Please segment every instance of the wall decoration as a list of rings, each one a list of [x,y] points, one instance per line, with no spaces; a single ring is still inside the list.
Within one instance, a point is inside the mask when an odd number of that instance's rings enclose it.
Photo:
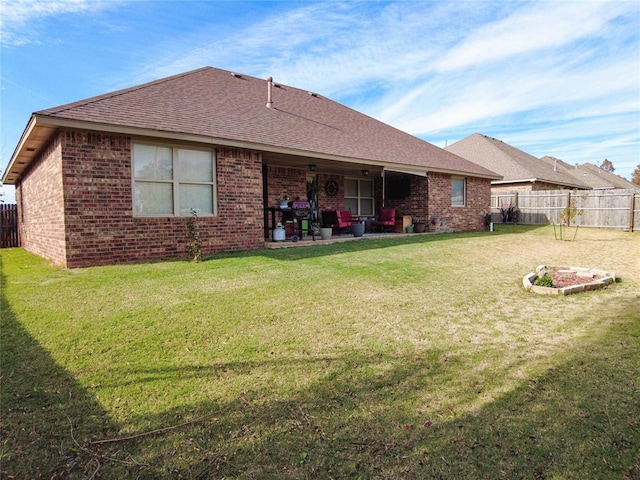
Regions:
[[[336,181],[331,179],[325,182],[325,186],[324,186],[326,194],[329,196],[335,196],[338,192],[338,185]]]

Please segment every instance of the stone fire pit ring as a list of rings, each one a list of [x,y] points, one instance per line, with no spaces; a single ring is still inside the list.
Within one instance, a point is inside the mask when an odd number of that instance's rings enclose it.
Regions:
[[[567,266],[551,266],[541,265],[536,268],[536,272],[529,273],[523,277],[523,285],[525,289],[533,291],[534,293],[552,295],[566,295],[604,288],[608,285],[616,281],[615,273],[597,269]],[[556,274],[570,276],[579,279],[579,283],[575,283],[571,285],[562,287],[548,287],[535,285],[534,283],[537,278],[546,274]]]

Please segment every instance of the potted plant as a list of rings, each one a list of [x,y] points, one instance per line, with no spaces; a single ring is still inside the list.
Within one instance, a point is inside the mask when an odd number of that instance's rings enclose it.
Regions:
[[[365,227],[365,223],[362,221],[357,221],[352,224],[352,232],[355,238],[356,237],[362,237],[364,233]]]
[[[417,220],[413,222],[413,231],[416,233],[424,233],[426,230],[426,222],[425,222]]]
[[[332,234],[332,227],[321,227],[320,230],[320,236],[322,240],[328,240],[331,238]]]
[[[311,203],[315,203],[317,194],[319,190],[319,187],[316,179],[315,178],[312,180],[307,180],[307,200]]]
[[[317,221],[319,214],[317,207],[317,196],[319,188],[316,178],[311,179],[313,180],[307,180],[306,187],[307,195],[307,199],[309,203],[311,215],[311,219],[314,221]],[[318,224],[318,233],[320,227]]]
[[[320,236],[321,225],[317,222],[313,221],[309,223],[309,228],[307,233],[311,234],[314,241],[316,240],[317,239],[315,238]]]

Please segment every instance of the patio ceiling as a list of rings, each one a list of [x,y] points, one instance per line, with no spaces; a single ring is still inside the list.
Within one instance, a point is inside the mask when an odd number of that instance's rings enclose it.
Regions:
[[[347,159],[342,160],[301,155],[293,155],[284,153],[264,151],[263,154],[263,164],[274,167],[301,168],[306,170],[310,173],[334,175],[355,176],[362,176],[362,170],[368,170],[368,176],[380,175],[384,167],[380,165],[373,165],[364,161],[359,161]],[[311,170],[313,164],[315,170]]]

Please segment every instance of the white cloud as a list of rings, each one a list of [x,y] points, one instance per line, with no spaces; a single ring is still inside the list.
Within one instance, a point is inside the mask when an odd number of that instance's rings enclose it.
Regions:
[[[604,26],[612,19],[628,11],[628,7],[622,2],[553,2],[536,2],[496,22],[491,22],[471,32],[458,47],[454,48],[437,66],[438,70],[448,71],[505,59],[520,54],[550,48],[564,47],[580,39],[594,35],[600,36]]]
[[[1,0],[0,5],[0,41],[5,47],[10,45],[17,46],[38,43],[41,39],[38,28],[34,28],[34,23],[64,15],[90,13],[94,13],[106,7],[113,7],[115,2],[106,2],[102,0]]]

